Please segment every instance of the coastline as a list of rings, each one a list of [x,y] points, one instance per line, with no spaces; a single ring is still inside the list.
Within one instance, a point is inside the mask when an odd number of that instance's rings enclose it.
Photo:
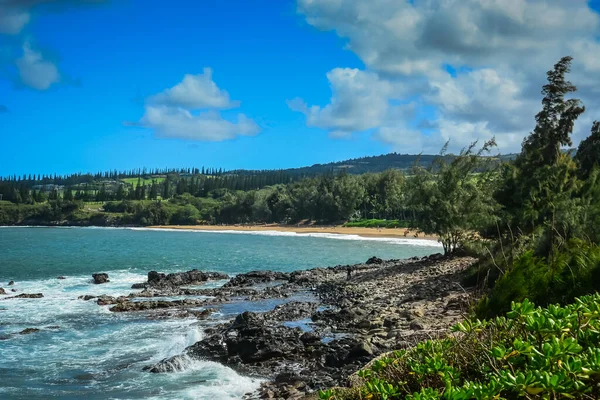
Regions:
[[[403,228],[365,228],[334,226],[317,225],[313,226],[301,226],[270,224],[264,224],[262,225],[165,225],[151,226],[145,227],[151,229],[187,230],[202,231],[227,231],[250,232],[266,232],[270,231],[303,234],[323,234],[346,235],[354,235],[367,238],[387,238],[412,240],[413,239],[438,241],[438,235],[427,235],[420,233],[415,238],[416,230],[408,230],[408,234],[404,235],[407,229]]]

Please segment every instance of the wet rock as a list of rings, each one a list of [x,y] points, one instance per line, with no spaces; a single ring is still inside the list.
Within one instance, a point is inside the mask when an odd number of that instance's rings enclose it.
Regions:
[[[101,284],[105,283],[110,282],[108,278],[109,278],[109,275],[106,273],[94,273],[96,274],[92,274],[94,284]]]
[[[143,289],[147,288],[148,284],[146,283],[136,283],[131,286],[131,289]]]
[[[66,279],[67,278],[63,276],[59,276],[55,279],[62,280]]]
[[[370,257],[366,262],[367,265],[371,265],[375,264],[380,265],[378,264],[383,264],[384,261],[380,258],[376,257]]]
[[[0,288],[0,295],[5,295],[7,294],[3,288]]]
[[[12,279],[8,284],[8,286],[11,286],[15,284],[15,283]]]
[[[216,309],[212,308],[211,308],[200,311],[194,311],[192,310],[188,312],[190,313],[200,320],[204,320],[206,319],[215,312],[216,312]]]
[[[150,271],[148,274],[147,281],[148,283],[153,284],[157,283],[165,278],[166,275],[163,273],[159,273],[156,271]]]
[[[290,278],[290,274],[286,273],[279,272],[273,271],[253,271],[246,273],[237,275],[224,285],[224,287],[239,287],[250,286],[255,285],[261,283],[265,283],[277,281],[288,281]]]
[[[137,311],[161,309],[179,307],[187,306],[187,307],[201,304],[203,302],[189,299],[183,299],[185,300],[165,301],[142,301],[134,302],[126,300],[117,302],[113,307],[109,308],[109,311],[114,312],[122,312]]]
[[[178,288],[182,286],[200,284],[209,280],[214,280],[227,279],[230,277],[226,274],[215,272],[203,272],[196,269],[185,272],[172,273],[167,275],[154,271],[150,271],[148,274],[147,287],[162,288]]]
[[[23,293],[13,297],[11,298],[31,298],[29,299],[38,298],[42,298],[44,297],[42,293],[31,294]]]
[[[81,295],[83,296],[79,296],[78,299],[80,299],[86,301],[96,298],[96,296],[90,295]]]
[[[23,330],[18,334],[25,335],[33,333],[38,332],[41,330],[37,328],[27,328]]]
[[[181,355],[177,355],[170,358],[164,360],[157,364],[150,366],[146,366],[141,370],[146,371],[153,373],[165,373],[170,372],[183,371],[189,363],[189,358]]]
[[[129,301],[129,299],[123,296],[118,297],[116,298],[112,296],[102,295],[97,297],[97,299],[96,303],[101,306],[108,305],[116,304],[124,302]]]

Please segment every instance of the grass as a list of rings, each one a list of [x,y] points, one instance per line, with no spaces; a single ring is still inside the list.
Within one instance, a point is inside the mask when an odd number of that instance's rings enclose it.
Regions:
[[[354,221],[345,223],[343,227],[349,227],[372,228],[409,228],[409,221],[397,220],[373,219],[366,219],[364,220]]]
[[[140,183],[145,185],[147,186],[152,184],[152,182],[160,183],[164,181],[166,177],[155,177],[144,179],[135,177],[137,178],[127,178],[121,179],[121,181],[127,184],[129,184],[136,188],[138,183],[138,178],[140,182]]]

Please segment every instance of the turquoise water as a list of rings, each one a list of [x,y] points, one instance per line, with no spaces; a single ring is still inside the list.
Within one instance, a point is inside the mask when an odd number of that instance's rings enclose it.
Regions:
[[[403,258],[426,255],[439,251],[439,245],[430,242],[395,239],[367,240],[349,236],[312,235],[307,236],[269,232],[255,234],[160,231],[137,229],[68,228],[0,228],[0,284],[9,294],[12,287],[19,293],[44,293],[42,299],[8,299],[0,294],[0,399],[43,399],[51,397],[65,399],[238,399],[259,386],[260,380],[240,376],[230,369],[215,363],[190,360],[181,372],[159,375],[142,372],[144,366],[179,353],[186,347],[201,339],[203,327],[194,319],[153,320],[140,313],[114,314],[93,302],[78,301],[77,296],[88,294],[124,295],[132,292],[131,284],[144,281],[148,271],[174,272],[196,268],[233,274],[260,269],[287,271],[304,268],[363,262],[370,257]],[[265,301],[257,304],[234,303],[225,305],[215,318],[223,318],[247,309],[265,311],[277,305],[278,301]],[[90,284],[91,273],[109,272],[111,282],[104,285]],[[39,328],[39,332],[26,335],[17,334],[25,328]],[[15,280],[15,286],[6,286],[9,280]],[[67,279],[57,281],[59,274]]]

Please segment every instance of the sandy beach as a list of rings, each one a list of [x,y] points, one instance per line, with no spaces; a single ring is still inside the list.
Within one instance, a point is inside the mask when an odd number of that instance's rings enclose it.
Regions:
[[[439,238],[435,235],[426,235],[421,232],[417,235],[416,231],[403,228],[362,228],[335,226],[303,226],[268,224],[262,225],[175,225],[151,226],[148,228],[161,229],[202,230],[207,231],[224,231],[228,230],[239,231],[270,231],[302,233],[321,233],[351,235],[357,235],[363,237],[381,237],[392,238],[423,239],[436,240]]]

